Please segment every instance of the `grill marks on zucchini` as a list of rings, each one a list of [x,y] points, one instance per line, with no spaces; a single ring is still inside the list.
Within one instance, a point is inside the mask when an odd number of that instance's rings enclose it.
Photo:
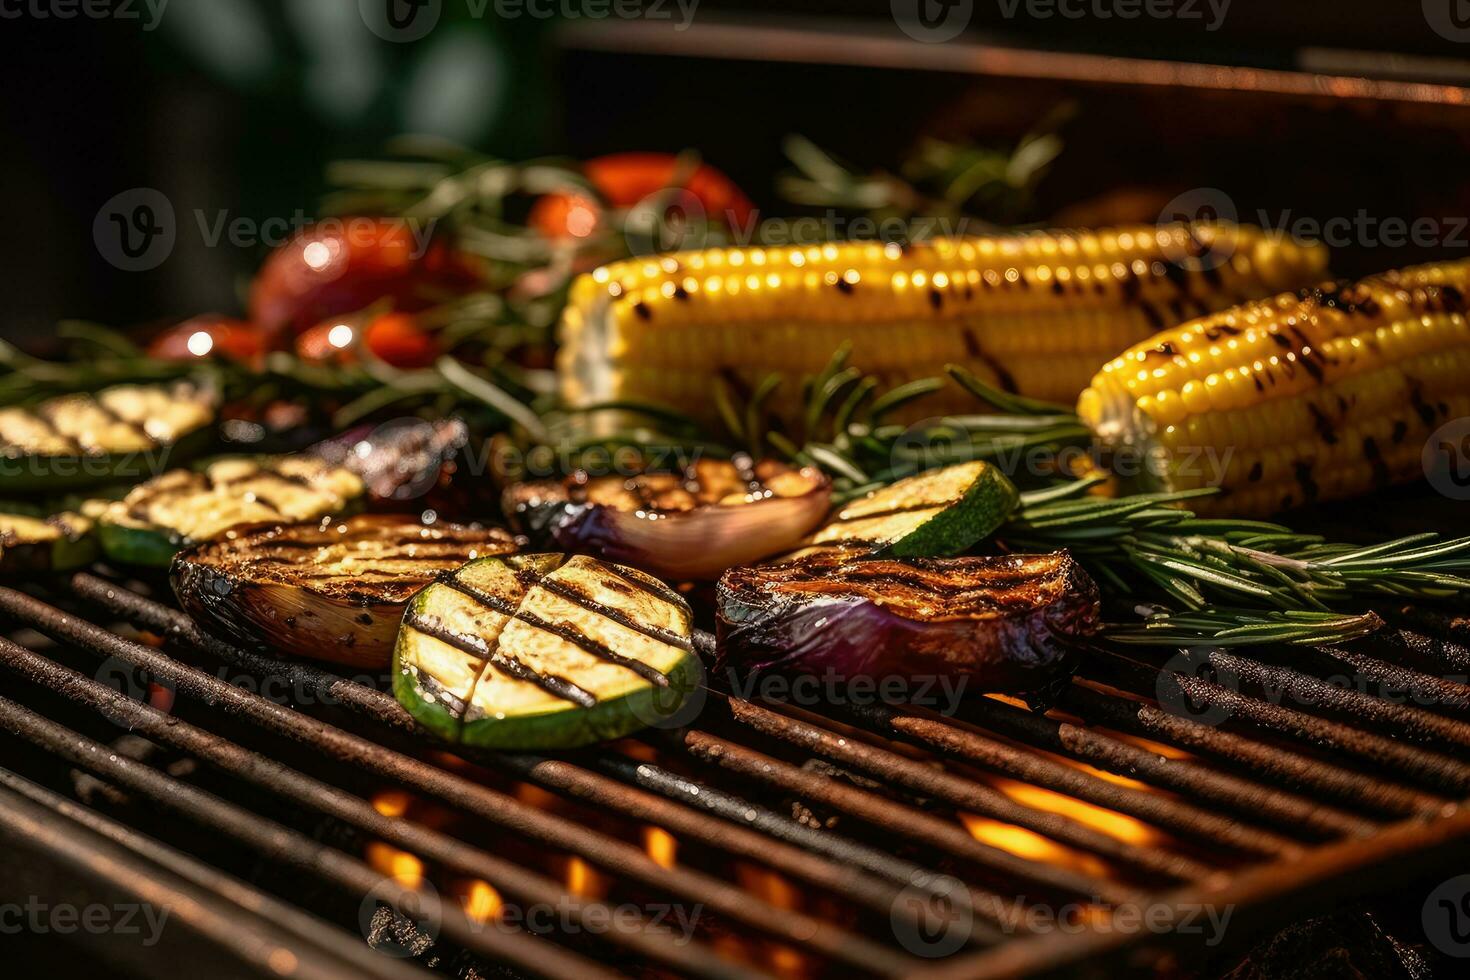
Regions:
[[[77,394],[50,399],[32,408],[12,407],[0,408],[0,457],[11,462],[6,474],[22,479],[30,477],[27,486],[61,481],[72,484],[96,478],[133,475],[126,472],[111,473],[108,467],[95,466],[83,473],[78,467],[57,467],[53,461],[101,458],[166,449],[208,426],[214,420],[211,402],[187,384],[172,387],[123,385],[106,389],[95,395]],[[32,460],[32,471],[16,470],[15,461]]]
[[[219,459],[201,471],[173,470],[134,488],[121,500],[104,509],[99,522],[103,548],[110,557],[123,562],[165,565],[180,547],[209,539],[236,525],[268,522],[312,520],[352,508],[364,492],[360,478],[343,468],[331,466],[308,456]]]
[[[0,513],[0,572],[9,573],[24,571],[57,571],[79,567],[92,561],[96,554],[96,543],[92,534],[94,521],[80,514],[67,512],[45,518],[17,513]]]
[[[1001,472],[983,461],[974,461],[919,473],[874,492],[841,508],[789,558],[832,551],[862,553],[896,557],[929,557],[955,555],[989,535],[1008,517],[1019,501],[1018,491]]]
[[[472,562],[424,589],[409,605],[395,654],[394,687],[401,701],[427,727],[449,739],[477,745],[507,747],[566,747],[620,736],[657,720],[659,699],[684,690],[696,662],[690,640],[692,616],[686,603],[670,590],[634,570],[579,556],[534,555],[490,558]]]

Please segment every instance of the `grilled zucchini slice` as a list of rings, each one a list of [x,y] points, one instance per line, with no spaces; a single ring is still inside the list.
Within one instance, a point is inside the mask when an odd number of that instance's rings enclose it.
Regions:
[[[95,559],[97,551],[93,520],[77,513],[67,512],[44,518],[15,513],[0,513],[0,574],[28,571],[61,571],[86,565]]]
[[[60,396],[28,408],[15,406],[0,408],[0,483],[10,492],[55,491],[147,476],[169,464],[181,462],[208,442],[214,415],[212,401],[190,385],[162,386],[117,385],[97,393]]]
[[[535,554],[480,559],[426,588],[409,604],[397,642],[392,670],[395,695],[423,726],[450,741],[480,747],[531,749],[567,748],[615,738],[670,718],[703,676],[691,642],[692,616],[687,602],[661,582],[636,570],[583,556]]]
[[[122,499],[103,508],[98,521],[99,542],[106,556],[119,562],[166,567],[178,550],[212,538],[236,525],[269,521],[305,521],[330,516],[345,516],[357,508],[364,491],[362,481],[349,471],[307,456],[243,457],[216,460],[200,470],[173,470],[134,488]]]
[[[829,551],[897,558],[943,557],[959,554],[990,535],[1007,519],[1019,502],[1018,490],[998,469],[980,460],[922,472],[844,505],[788,559]]]
[[[169,569],[173,587],[184,609],[202,626],[232,643],[285,651],[303,657],[367,667],[387,667],[406,604],[426,583],[477,558],[515,552],[515,541],[505,530],[440,522],[426,524],[414,516],[360,515],[341,520],[325,520],[294,524],[271,523],[234,528],[212,541],[178,553]]]

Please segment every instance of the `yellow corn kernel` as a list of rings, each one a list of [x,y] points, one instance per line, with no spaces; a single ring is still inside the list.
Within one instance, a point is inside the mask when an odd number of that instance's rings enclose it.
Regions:
[[[1281,295],[1194,320],[1150,338],[1106,364],[1077,402],[1079,414],[1107,444],[1161,447],[1171,468],[1163,482],[1176,488],[1202,485],[1194,461],[1201,450],[1220,459],[1229,454],[1219,496],[1192,502],[1199,511],[1250,516],[1351,495],[1418,476],[1424,437],[1470,407],[1470,259],[1394,271],[1357,282]]]

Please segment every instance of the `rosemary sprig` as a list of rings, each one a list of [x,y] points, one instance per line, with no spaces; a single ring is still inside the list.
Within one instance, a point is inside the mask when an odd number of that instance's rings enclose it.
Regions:
[[[1362,597],[1381,596],[1425,600],[1442,599],[1470,592],[1470,537],[1447,539],[1431,532],[1370,546],[1333,543],[1268,522],[1199,517],[1179,504],[1210,491],[1140,494],[1114,498],[1084,496],[1092,483],[1081,481],[1022,496],[1022,508],[998,535],[1013,550],[1048,550],[1066,546],[1089,567],[1105,570],[1100,577],[1106,583],[1150,582],[1186,609],[1204,610],[1219,602],[1287,611],[1327,613]]]
[[[1135,645],[1185,645],[1236,646],[1279,644],[1315,646],[1339,644],[1371,634],[1382,626],[1382,620],[1375,613],[1345,614],[1310,611],[1261,611],[1236,608],[1213,607],[1208,609],[1183,613],[1158,612],[1141,624],[1110,624],[1105,627],[1105,637],[1114,642]]]

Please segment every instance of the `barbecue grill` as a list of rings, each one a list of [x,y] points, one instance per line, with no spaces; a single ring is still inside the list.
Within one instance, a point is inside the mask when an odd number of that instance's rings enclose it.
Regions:
[[[1355,898],[1413,886],[1423,896],[1470,852],[1470,762],[1470,690],[1464,621],[1406,608],[1374,647],[1251,658],[1219,650],[1185,651],[1166,661],[1099,649],[1044,714],[1008,697],[966,697],[956,712],[858,697],[821,709],[731,695],[712,679],[701,712],[688,726],[554,758],[521,753],[452,757],[422,735],[380,683],[223,646],[161,600],[166,590],[96,570],[59,585],[0,590],[0,613],[20,629],[0,642],[4,684],[0,824],[12,871],[1,899],[169,911],[160,930],[77,929],[70,937],[103,963],[131,969],[200,966],[212,976],[410,977],[428,968],[464,975],[763,975],[1032,976],[1170,972],[1241,948],[1291,919]]]

